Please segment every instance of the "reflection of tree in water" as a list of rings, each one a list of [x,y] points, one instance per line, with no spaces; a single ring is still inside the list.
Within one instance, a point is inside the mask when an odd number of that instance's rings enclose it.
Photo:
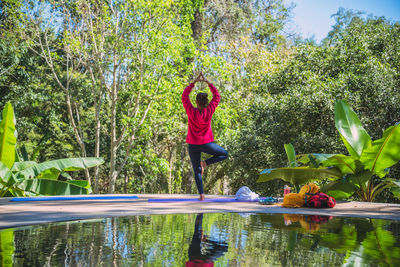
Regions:
[[[396,223],[392,223],[388,226],[388,230],[392,232],[394,237],[398,240],[399,243],[400,241],[400,224]]]
[[[205,215],[160,215],[123,217],[80,223],[47,224],[39,226],[13,229],[10,233],[4,230],[0,231],[0,263],[11,262],[16,266],[97,266],[184,266],[189,261],[197,259],[204,266],[218,265],[223,266],[338,266],[360,262],[369,266],[377,265],[384,266],[400,266],[399,222],[394,221],[356,218],[336,217],[327,223],[321,223],[317,232],[310,224],[304,229],[299,217],[285,217],[292,220],[290,225],[285,225],[282,215],[258,214],[244,218],[237,214],[216,214]],[[217,229],[217,234],[211,234],[209,238],[202,234],[202,229],[211,229]],[[311,224],[310,220],[317,217],[308,216],[302,220],[306,223]]]
[[[224,241],[214,240],[204,235],[202,227],[203,215],[201,212],[196,218],[194,232],[191,243],[188,250],[189,260],[186,264],[187,267],[198,266],[213,266],[213,262],[219,257],[228,251],[228,244]]]

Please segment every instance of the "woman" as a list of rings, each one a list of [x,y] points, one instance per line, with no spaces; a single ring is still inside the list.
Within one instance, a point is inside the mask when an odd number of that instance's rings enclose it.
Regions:
[[[182,102],[188,117],[188,131],[186,141],[188,144],[189,153],[194,173],[197,188],[200,195],[200,199],[202,202],[205,198],[203,187],[202,177],[205,167],[223,160],[227,158],[228,154],[226,150],[214,143],[213,133],[211,127],[211,119],[220,101],[220,96],[216,88],[204,78],[203,74],[200,72],[197,78],[188,86],[184,90],[182,96]],[[207,93],[198,93],[196,97],[196,109],[191,102],[189,96],[195,84],[200,81],[208,83],[208,85],[213,95],[212,100],[208,104],[208,97]],[[203,152],[214,156],[204,161],[201,161],[201,153]]]

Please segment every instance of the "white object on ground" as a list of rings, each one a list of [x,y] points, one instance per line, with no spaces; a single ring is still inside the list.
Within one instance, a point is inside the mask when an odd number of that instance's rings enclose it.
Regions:
[[[236,193],[236,199],[241,200],[257,200],[259,199],[259,195],[254,192],[253,192],[246,186],[242,186]]]

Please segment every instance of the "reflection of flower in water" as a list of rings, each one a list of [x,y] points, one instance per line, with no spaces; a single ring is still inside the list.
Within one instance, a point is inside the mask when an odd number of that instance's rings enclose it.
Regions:
[[[329,220],[333,218],[333,216],[310,215],[290,214],[283,214],[285,225],[290,225],[295,222],[299,222],[303,229],[312,232],[318,231],[320,228],[320,224],[328,222]]]

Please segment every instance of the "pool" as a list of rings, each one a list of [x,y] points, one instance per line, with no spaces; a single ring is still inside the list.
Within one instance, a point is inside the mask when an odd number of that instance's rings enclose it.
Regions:
[[[400,221],[376,219],[319,216],[315,215],[272,214],[200,213],[198,214],[183,214],[132,216],[46,224],[34,226],[0,230],[0,262],[2,266],[201,266],[236,266],[357,266],[361,265],[376,266],[400,266]]]

